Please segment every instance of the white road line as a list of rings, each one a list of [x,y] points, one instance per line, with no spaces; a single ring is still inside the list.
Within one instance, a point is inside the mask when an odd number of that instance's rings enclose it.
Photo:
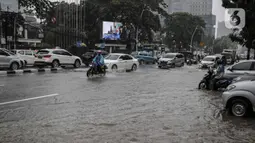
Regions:
[[[12,101],[0,103],[0,106],[3,105],[11,104],[16,103],[28,101],[33,100],[45,98],[50,97],[58,96],[59,94],[56,93],[56,94],[45,95],[43,96],[36,97],[24,99]]]

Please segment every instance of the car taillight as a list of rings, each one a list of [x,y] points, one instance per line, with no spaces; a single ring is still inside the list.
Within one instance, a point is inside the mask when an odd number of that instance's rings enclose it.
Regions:
[[[45,55],[42,57],[46,58],[50,58],[52,56],[50,55]]]

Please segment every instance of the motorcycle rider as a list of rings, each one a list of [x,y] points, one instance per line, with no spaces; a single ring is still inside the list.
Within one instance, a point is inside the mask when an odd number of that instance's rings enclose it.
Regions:
[[[225,65],[224,61],[223,63],[224,59],[218,59],[217,62],[217,64],[215,76],[211,81],[211,88],[209,89],[214,90],[215,88],[215,86],[216,82],[223,78],[225,70]]]
[[[104,58],[102,54],[102,51],[100,50],[96,52],[98,53],[97,54],[94,58],[92,62],[93,63],[95,67],[95,71],[97,72],[101,72],[102,70],[102,68],[100,67],[104,66]]]

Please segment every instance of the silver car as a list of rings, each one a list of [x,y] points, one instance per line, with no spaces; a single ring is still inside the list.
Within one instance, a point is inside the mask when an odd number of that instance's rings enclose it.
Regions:
[[[223,94],[222,96],[224,108],[228,110],[235,116],[242,117],[248,114],[250,110],[251,111],[255,111],[255,80],[251,80],[247,81],[237,82],[228,86],[226,90]]]
[[[0,48],[0,68],[10,68],[12,70],[16,70],[22,67],[21,61],[22,62],[20,58],[16,55],[11,54],[5,51],[7,50]]]
[[[158,66],[160,68],[173,68],[177,66],[180,67],[184,66],[185,62],[185,59],[183,54],[179,53],[168,53],[164,55],[159,59]]]
[[[225,72],[224,77],[229,78],[236,78],[238,77],[246,74],[255,75],[255,60],[245,60],[230,66],[226,68]]]
[[[233,83],[244,81],[251,80],[255,80],[255,75],[253,74],[247,74],[243,75],[233,79],[232,82]]]

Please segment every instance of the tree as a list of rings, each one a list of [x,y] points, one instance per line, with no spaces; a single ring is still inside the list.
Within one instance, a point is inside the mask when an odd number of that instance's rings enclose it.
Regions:
[[[165,21],[166,26],[167,25],[165,29],[163,29],[162,33],[166,33],[166,38],[164,39],[164,43],[170,47],[170,48],[175,46],[180,49],[182,47],[187,49],[188,51],[191,40],[193,33],[195,32],[194,36],[193,43],[197,42],[197,43],[201,42],[202,35],[204,34],[203,29],[201,29],[205,27],[205,23],[203,19],[197,16],[194,16],[188,13],[178,12],[179,13],[175,13],[171,14]],[[178,43],[182,42],[181,43],[181,44]],[[196,31],[194,30],[197,29]]]
[[[213,47],[213,52],[215,53],[219,53],[223,52],[224,49],[237,49],[237,44],[236,42],[232,42],[232,40],[228,37],[230,36],[223,36],[223,37],[215,39]]]
[[[44,22],[45,28],[44,26],[45,31],[51,32],[50,34],[52,37],[52,32],[55,33],[56,39],[66,39],[64,38],[60,38],[64,35],[68,36],[71,41],[64,45],[69,45],[76,42],[77,40],[82,39],[82,42],[85,38],[87,45],[92,46],[101,39],[102,21],[115,21],[120,22],[131,27],[136,27],[140,30],[139,39],[142,41],[149,40],[147,41],[152,41],[153,37],[152,31],[159,31],[161,27],[160,28],[159,18],[158,14],[167,15],[159,5],[163,5],[163,0],[151,0],[141,1],[133,0],[129,1],[123,0],[87,0],[78,5],[73,3],[69,4],[64,2],[58,3],[59,2],[52,3],[52,8],[49,10]],[[130,28],[129,40],[134,40],[135,31],[134,28]],[[52,23],[52,17],[56,18],[57,23]],[[44,39],[45,43],[47,41]]]
[[[49,11],[51,11],[52,7],[52,2],[51,2],[48,0],[19,0],[19,6],[25,8],[25,10],[32,12],[34,12],[30,10],[34,10],[37,17],[41,19],[45,19],[43,18],[47,17]]]
[[[250,49],[255,48],[253,44],[252,45],[254,38],[255,40],[255,26],[254,28],[255,22],[255,11],[254,6],[255,8],[255,2],[254,4],[253,0],[237,0],[233,1],[229,0],[222,0],[222,6],[225,8],[242,8],[244,9],[246,13],[245,22],[245,27],[242,29],[233,29],[233,33],[229,36],[233,42],[234,41],[235,41],[242,45],[247,47],[248,49],[247,56],[247,60],[250,59]]]
[[[105,12],[101,12],[101,16],[102,20],[117,21],[119,21],[130,25],[131,24],[133,25],[140,31],[139,38],[140,41],[149,40],[149,42],[151,42],[153,38],[152,39],[153,35],[151,31],[155,32],[160,30],[160,26],[159,15],[167,16],[168,15],[161,6],[166,7],[166,5],[163,0],[128,0],[130,1],[124,0],[94,0],[94,4],[95,2],[100,5],[100,11],[104,11]],[[92,2],[93,0],[89,0],[88,3]]]

